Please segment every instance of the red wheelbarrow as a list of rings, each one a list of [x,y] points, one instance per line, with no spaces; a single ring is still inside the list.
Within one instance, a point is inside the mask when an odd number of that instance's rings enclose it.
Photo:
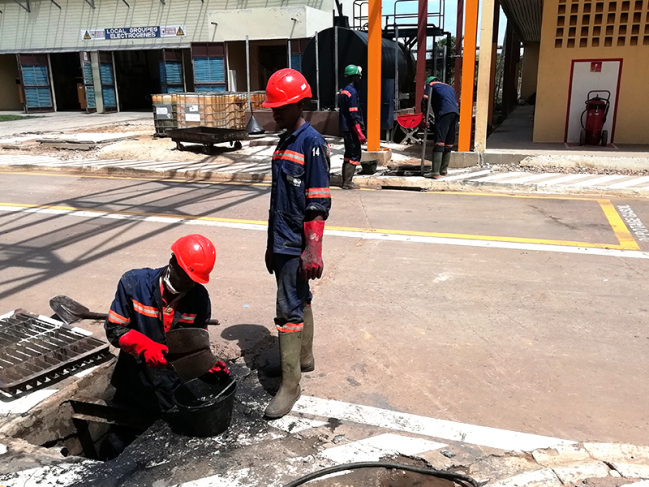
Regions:
[[[423,113],[415,114],[400,115],[396,117],[399,128],[405,133],[405,137],[401,143],[405,144],[414,143],[414,144],[422,142],[416,135],[423,118]]]

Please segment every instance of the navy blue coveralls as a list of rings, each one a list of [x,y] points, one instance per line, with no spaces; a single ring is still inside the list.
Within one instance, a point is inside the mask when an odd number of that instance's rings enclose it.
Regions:
[[[121,278],[105,324],[106,335],[112,345],[119,347],[119,339],[130,330],[136,330],[154,341],[162,344],[166,344],[165,333],[169,329],[188,327],[205,328],[211,316],[211,304],[207,290],[201,285],[197,283],[184,295],[169,307],[164,306],[162,298],[162,278],[167,266],[157,269],[144,268],[128,271]],[[121,350],[111,382],[116,389],[114,401],[143,409],[146,414],[156,417],[173,407],[172,393],[180,384],[179,378],[171,367],[149,368],[142,359],[135,357]],[[168,319],[163,319],[166,312]]]
[[[329,184],[329,175],[330,163],[328,146],[324,138],[306,121],[302,126],[292,133],[284,133],[281,137],[272,159],[272,184],[268,230],[268,241],[267,248],[273,251],[274,271],[278,287],[275,324],[279,332],[293,332],[302,331],[304,318],[304,306],[310,304],[311,298],[308,281],[304,281],[300,275],[300,257],[305,247],[303,226],[307,211],[321,215],[326,221],[331,207],[331,198]]]
[[[435,136],[436,144],[434,151],[440,152],[443,151],[450,152],[455,143],[456,131],[456,126],[459,119],[459,111],[456,94],[455,90],[450,86],[441,82],[433,81],[426,86],[424,95],[421,104],[423,114],[427,111],[428,98],[432,91],[431,106],[435,120]]]
[[[339,113],[339,127],[343,136],[345,150],[344,155],[344,161],[352,164],[356,166],[360,164],[361,156],[361,145],[357,135],[353,128],[357,123],[363,128],[364,126],[362,112],[360,106],[360,102],[358,93],[353,84],[349,83],[341,92],[338,99]]]

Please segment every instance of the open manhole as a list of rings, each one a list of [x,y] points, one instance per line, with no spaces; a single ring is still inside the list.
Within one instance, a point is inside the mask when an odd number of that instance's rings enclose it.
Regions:
[[[34,387],[64,376],[83,365],[104,362],[109,355],[108,343],[84,334],[82,330],[74,328],[52,319],[23,312],[15,312],[0,318],[0,390],[11,394]]]

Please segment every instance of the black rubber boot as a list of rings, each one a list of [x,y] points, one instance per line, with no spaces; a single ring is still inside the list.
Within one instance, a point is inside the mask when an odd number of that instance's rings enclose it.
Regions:
[[[342,189],[357,189],[360,187],[352,182],[352,180],[356,170],[356,166],[348,162],[344,162],[342,169],[342,178],[343,182],[342,185]]]
[[[451,153],[450,151],[444,151],[443,153],[441,165],[440,170],[440,175],[445,177],[448,173],[448,168],[450,163]]]
[[[313,314],[311,304],[304,307],[304,327],[302,333],[302,341],[300,358],[301,372],[311,372],[315,370],[315,365],[313,351],[314,323]]]
[[[440,177],[440,171],[442,163],[443,152],[433,152],[432,171],[430,172],[424,173],[424,177],[436,179]]]
[[[280,388],[265,410],[265,417],[273,419],[282,417],[290,412],[294,405],[301,395],[300,381],[301,377],[300,364],[300,358],[302,342],[302,331],[297,332],[279,332],[280,362],[281,360],[282,378]]]

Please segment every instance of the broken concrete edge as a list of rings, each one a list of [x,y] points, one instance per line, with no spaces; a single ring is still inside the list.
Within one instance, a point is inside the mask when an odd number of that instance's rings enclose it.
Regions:
[[[53,388],[65,381],[70,381],[55,393],[36,405],[27,412],[20,415],[10,416],[5,423],[0,426],[0,437],[6,437],[23,440],[37,447],[41,445],[52,444],[71,436],[75,432],[71,417],[71,408],[68,402],[78,394],[100,397],[109,389],[110,378],[115,359],[111,359],[93,368],[91,372],[81,377],[71,376],[58,383],[49,387]],[[10,453],[11,446],[7,445]],[[1,438],[0,443],[4,443]]]
[[[615,486],[631,486],[635,482],[649,478],[649,447],[609,443],[570,443],[532,451],[511,451],[500,453],[487,452],[469,464],[442,462],[444,468],[462,472],[472,477],[482,484],[500,487],[535,487],[576,485],[588,479],[605,478],[612,477],[617,479]],[[431,452],[424,455],[425,460],[434,463],[441,463],[438,452]],[[622,463],[635,460],[641,463]],[[645,486],[649,484],[637,484]]]

